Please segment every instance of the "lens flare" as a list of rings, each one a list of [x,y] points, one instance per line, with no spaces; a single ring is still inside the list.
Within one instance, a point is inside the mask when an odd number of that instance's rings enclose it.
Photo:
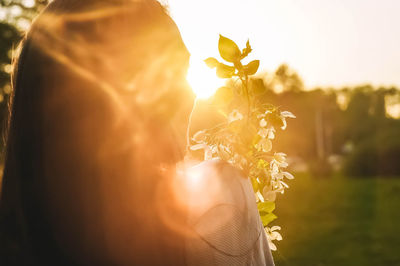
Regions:
[[[217,77],[215,73],[215,70],[208,68],[203,59],[196,57],[192,56],[190,60],[190,65],[187,76],[187,79],[197,97],[202,99],[206,99],[210,97],[215,93],[217,89],[224,85],[224,80]]]

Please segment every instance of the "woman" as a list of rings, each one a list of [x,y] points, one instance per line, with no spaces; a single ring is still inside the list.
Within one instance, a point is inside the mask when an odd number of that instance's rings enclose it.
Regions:
[[[22,45],[13,78],[14,93],[11,106],[1,204],[1,265],[258,265],[273,264],[257,212],[249,183],[234,168],[219,162],[207,162],[191,168],[184,164],[185,130],[194,98],[185,82],[189,56],[176,26],[159,3],[152,0],[54,0],[33,24]]]

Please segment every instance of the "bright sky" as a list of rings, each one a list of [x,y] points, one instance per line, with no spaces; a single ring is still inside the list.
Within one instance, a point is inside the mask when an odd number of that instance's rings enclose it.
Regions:
[[[182,33],[185,43],[194,57],[204,59],[210,56],[218,56],[217,45],[219,33],[236,41],[242,49],[248,37],[254,49],[253,57],[261,60],[261,68],[271,72],[282,63],[286,63],[297,71],[304,80],[307,87],[357,85],[368,82],[375,85],[400,86],[400,0],[167,0],[171,13]]]

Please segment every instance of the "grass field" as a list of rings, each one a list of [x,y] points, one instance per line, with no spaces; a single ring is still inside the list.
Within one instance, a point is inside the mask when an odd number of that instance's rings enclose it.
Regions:
[[[318,266],[333,265],[337,266],[346,265],[400,265],[400,178],[378,178],[370,179],[335,177],[322,179],[313,179],[306,175],[298,175],[296,179],[291,182],[291,188],[281,197],[277,199],[277,211],[278,219],[274,222],[282,227],[281,233],[284,239],[277,243],[278,251],[273,252],[277,266],[293,265]]]

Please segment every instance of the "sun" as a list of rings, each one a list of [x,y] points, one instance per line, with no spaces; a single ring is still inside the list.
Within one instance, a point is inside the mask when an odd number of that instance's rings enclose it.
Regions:
[[[206,99],[210,97],[215,93],[217,89],[221,87],[225,84],[224,80],[217,77],[215,73],[215,69],[208,68],[203,59],[192,55],[190,61],[190,65],[188,70],[187,79],[189,83],[197,97],[197,98]]]

